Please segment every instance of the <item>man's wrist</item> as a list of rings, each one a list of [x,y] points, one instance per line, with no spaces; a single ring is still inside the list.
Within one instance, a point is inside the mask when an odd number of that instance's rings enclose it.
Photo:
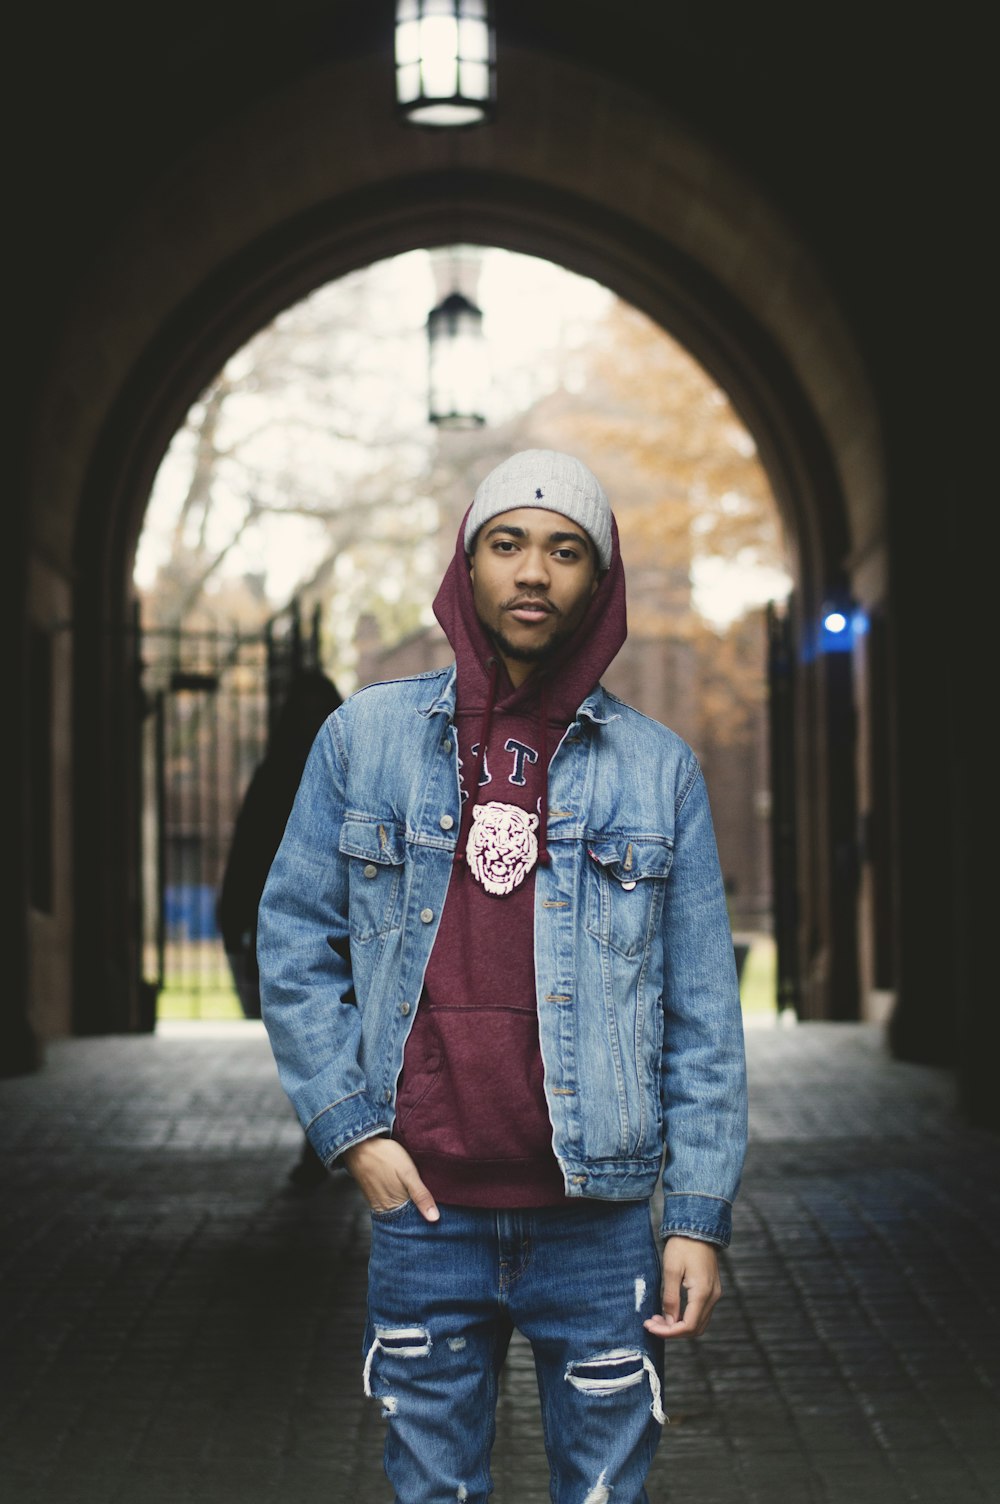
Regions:
[[[732,1204],[723,1198],[703,1193],[673,1193],[665,1195],[660,1237],[664,1239],[674,1236],[687,1237],[710,1243],[721,1248],[727,1247],[731,1239],[732,1223]]]
[[[338,1158],[345,1168],[350,1172],[352,1160],[358,1159],[358,1151],[365,1151],[366,1147],[375,1143],[388,1141],[388,1134],[384,1129],[353,1142],[340,1151]]]

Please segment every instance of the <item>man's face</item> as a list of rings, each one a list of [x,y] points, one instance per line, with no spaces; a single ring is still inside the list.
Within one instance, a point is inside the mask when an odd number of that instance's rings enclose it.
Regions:
[[[538,663],[548,657],[578,626],[597,587],[598,577],[593,546],[580,525],[557,513],[535,508],[520,508],[500,514],[484,524],[477,535],[469,567],[476,613],[497,647],[515,686],[521,683]]]

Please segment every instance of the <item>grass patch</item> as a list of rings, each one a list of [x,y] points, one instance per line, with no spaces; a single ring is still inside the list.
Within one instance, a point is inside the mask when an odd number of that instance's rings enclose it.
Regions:
[[[196,990],[179,986],[168,986],[160,992],[157,1004],[157,1018],[164,1020],[240,1021],[244,1015],[237,996],[233,988],[220,985]]]
[[[777,1008],[776,949],[773,937],[766,934],[756,933],[749,937],[751,944],[743,969],[740,984],[741,1002],[745,1012],[757,1014],[776,1014]]]
[[[164,959],[165,982],[157,997],[157,1018],[166,1021],[240,1021],[244,1016],[221,943],[218,939],[194,940],[170,938]],[[151,948],[145,957],[147,975],[155,975],[157,956]]]

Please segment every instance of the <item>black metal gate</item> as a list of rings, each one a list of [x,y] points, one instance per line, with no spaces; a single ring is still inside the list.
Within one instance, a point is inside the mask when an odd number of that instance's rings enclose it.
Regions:
[[[217,901],[236,822],[249,782],[261,761],[290,687],[301,671],[319,667],[318,613],[304,632],[298,603],[271,619],[259,635],[220,630],[150,629],[142,632],[142,666],[144,698],[142,859],[143,981],[157,993],[157,1017],[193,1019],[243,1017],[218,925]]]

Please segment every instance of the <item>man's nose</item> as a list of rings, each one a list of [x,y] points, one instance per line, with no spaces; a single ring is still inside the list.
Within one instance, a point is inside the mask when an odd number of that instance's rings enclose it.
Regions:
[[[520,556],[517,577],[518,584],[522,585],[547,586],[550,579],[547,557],[544,550],[540,549],[529,548],[524,550]]]

